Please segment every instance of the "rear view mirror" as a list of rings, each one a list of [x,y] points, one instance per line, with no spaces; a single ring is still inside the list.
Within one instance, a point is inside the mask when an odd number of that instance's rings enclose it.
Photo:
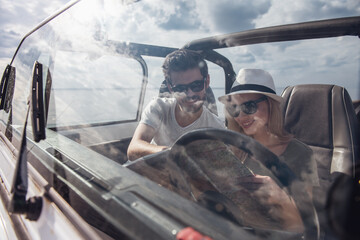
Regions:
[[[15,67],[13,67],[9,65],[8,64],[3,74],[2,79],[0,85],[0,110],[4,108],[5,112],[9,112],[14,91],[15,73]]]

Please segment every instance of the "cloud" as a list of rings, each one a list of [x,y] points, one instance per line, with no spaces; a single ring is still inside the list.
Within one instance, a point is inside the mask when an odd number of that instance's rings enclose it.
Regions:
[[[5,30],[16,32],[22,36],[24,35],[40,22],[51,14],[60,7],[70,0],[56,0],[46,3],[39,1],[8,1],[0,0],[0,12],[1,10],[0,23],[1,29],[7,29]]]
[[[3,70],[5,66],[9,63],[13,55],[16,48],[20,41],[21,35],[13,31],[8,31],[1,29],[0,32],[0,67],[4,66],[0,70],[1,71]]]
[[[198,27],[200,23],[200,21],[195,11],[193,11],[194,7],[193,2],[185,1],[178,1],[176,6],[171,14],[168,15],[167,19],[160,23],[159,24],[160,27],[166,30],[168,29],[170,30],[177,29],[175,30],[190,29],[194,29]]]
[[[331,68],[337,67],[341,67],[341,66],[346,64],[347,63],[347,59],[343,57],[338,58],[338,57],[331,56],[327,56],[324,60],[325,60],[325,65]]]
[[[311,21],[332,18],[346,17],[351,16],[355,16],[360,14],[360,1],[356,0],[297,0],[291,1],[291,3],[280,0],[273,0],[269,11],[264,14],[259,16],[259,18],[254,21],[256,27],[262,27],[293,23],[305,21]]]
[[[66,0],[38,1],[32,1],[20,0],[14,1],[0,0],[0,48],[0,71],[5,68],[6,64],[8,64],[23,36],[44,19],[69,1],[70,0]]]
[[[254,28],[255,25],[253,21],[268,11],[271,5],[270,1],[262,0],[252,0],[234,1],[230,0],[218,1],[208,1],[196,0],[195,2],[191,2],[183,0],[171,1],[155,0],[148,2],[145,1],[141,10],[137,9],[132,9],[138,12],[142,12],[142,16],[136,15],[139,17],[152,19],[156,19],[153,26],[157,26],[165,30],[171,30],[200,29],[208,32],[227,33]],[[131,22],[133,18],[129,18]]]
[[[21,37],[21,35],[11,30],[9,31],[1,29],[0,30],[0,40],[2,47],[8,48],[9,47],[16,47],[17,45],[17,40],[18,42]]]
[[[253,28],[255,26],[253,21],[261,16],[267,12],[271,6],[271,2],[263,0],[254,0],[232,1],[233,0],[219,1],[214,0],[212,1],[197,1],[197,11],[200,18],[202,22],[203,27],[207,28],[210,32],[214,32],[228,33],[232,32],[245,30]]]
[[[248,65],[255,62],[256,60],[256,56],[257,54],[252,51],[252,49],[244,47],[245,48],[238,48],[232,49],[233,51],[231,52],[235,55],[234,59],[238,66],[239,65]]]
[[[227,0],[222,1],[210,0],[196,0],[192,2],[181,0],[168,1],[162,0],[143,0],[137,3],[124,7],[109,9],[109,21],[96,25],[84,18],[84,26],[66,29],[67,34],[60,31],[63,29],[54,29],[60,32],[62,37],[70,39],[72,34],[76,36],[76,41],[85,48],[87,33],[96,27],[99,40],[102,33],[109,34],[108,39],[119,41],[129,41],[174,47],[181,47],[189,41],[200,38],[251,29],[255,27],[261,27],[330,18],[360,15],[360,0],[295,0],[290,2],[281,0],[243,0],[239,1]],[[305,60],[298,60],[296,48],[299,42],[295,41],[281,44],[264,44],[230,49],[226,56],[230,56],[235,71],[242,67],[251,67],[272,69],[277,77],[281,77],[282,73],[279,69],[285,65],[293,78],[300,81],[304,73],[299,74],[299,69],[306,69],[313,73],[322,70],[316,66],[322,66],[324,70],[329,66],[337,70],[345,62],[352,62],[345,56],[335,56],[330,53],[325,56],[321,56],[315,51],[309,50],[308,59],[315,55],[320,58],[322,62],[312,62],[313,67]],[[14,1],[0,0],[0,64],[2,70],[13,54],[22,37],[38,23],[69,1],[65,0],[41,1],[26,1],[22,0]],[[88,7],[87,12],[78,13],[86,15],[93,13],[103,13],[96,8],[91,11]],[[283,61],[282,56],[294,56]],[[105,0],[102,7],[110,2]],[[332,50],[331,45],[327,49]]]

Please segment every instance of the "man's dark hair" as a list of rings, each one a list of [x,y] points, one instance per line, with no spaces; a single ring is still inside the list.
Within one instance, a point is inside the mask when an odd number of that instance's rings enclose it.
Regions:
[[[205,77],[208,75],[208,68],[206,63],[202,55],[194,51],[185,49],[179,49],[167,55],[162,67],[165,78],[165,80],[171,82],[170,75],[171,72],[181,72],[186,71],[190,69],[199,68],[202,76]]]

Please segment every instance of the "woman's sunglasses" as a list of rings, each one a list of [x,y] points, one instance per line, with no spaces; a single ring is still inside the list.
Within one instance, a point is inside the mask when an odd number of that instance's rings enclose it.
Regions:
[[[266,100],[267,98],[268,97],[264,96],[254,101],[250,101],[240,104],[242,105],[237,105],[235,104],[226,106],[226,109],[230,116],[234,117],[234,118],[239,116],[240,112],[241,111],[247,115],[256,113],[258,108],[257,105],[259,103]]]
[[[199,92],[203,90],[204,88],[206,77],[203,77],[205,78],[201,80],[197,80],[189,84],[185,84],[175,85],[176,86],[172,85],[168,80],[168,82],[171,88],[174,92],[186,92],[190,88],[192,92]]]

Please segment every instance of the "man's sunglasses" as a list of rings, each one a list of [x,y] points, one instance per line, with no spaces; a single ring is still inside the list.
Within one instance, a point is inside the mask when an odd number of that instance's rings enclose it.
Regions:
[[[243,103],[240,105],[232,104],[234,105],[229,104],[226,107],[227,112],[231,115],[230,116],[234,117],[234,118],[239,116],[240,112],[241,111],[247,115],[256,113],[258,108],[257,105],[259,103],[266,100],[268,98],[265,96],[262,97],[256,100]]]
[[[173,85],[168,81],[169,84],[172,90],[172,91],[177,92],[184,92],[188,91],[189,87],[192,91],[193,92],[199,92],[203,90],[204,88],[206,77],[203,77],[205,78],[201,80],[197,80],[189,84],[185,84],[175,85],[175,86]]]

